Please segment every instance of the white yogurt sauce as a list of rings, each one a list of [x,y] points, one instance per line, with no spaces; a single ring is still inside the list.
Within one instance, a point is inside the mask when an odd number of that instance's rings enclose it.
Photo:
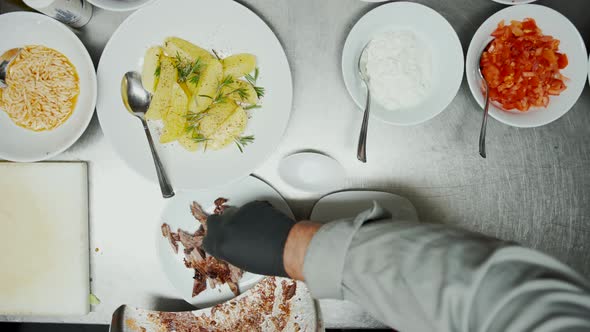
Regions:
[[[375,100],[388,110],[395,110],[406,109],[420,104],[428,95],[430,91],[432,78],[431,57],[430,50],[422,44],[415,34],[410,31],[395,31],[381,33],[370,41],[363,55],[362,63],[364,63],[369,81],[371,93]]]

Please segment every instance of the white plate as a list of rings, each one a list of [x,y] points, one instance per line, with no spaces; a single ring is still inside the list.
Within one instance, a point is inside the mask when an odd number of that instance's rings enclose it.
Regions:
[[[409,200],[400,196],[386,192],[374,191],[344,191],[342,192],[334,193],[323,197],[314,205],[310,220],[323,223],[339,219],[355,217],[360,212],[370,209],[373,205],[374,201],[378,203],[392,214],[393,219],[397,220],[418,221],[418,217],[415,209]]]
[[[123,105],[120,94],[120,83],[124,73],[130,70],[140,71],[145,50],[151,46],[161,44],[166,37],[177,36],[188,40],[209,49],[215,49],[225,53],[249,52],[257,56],[261,74],[259,84],[267,89],[261,108],[252,110],[246,133],[255,135],[255,142],[247,146],[242,154],[234,145],[219,151],[212,151],[191,153],[184,150],[177,143],[160,145],[158,131],[152,131],[160,157],[175,189],[202,189],[234,182],[247,176],[265,161],[279,144],[287,125],[291,109],[292,95],[291,75],[286,56],[277,38],[266,24],[250,10],[236,2],[229,0],[168,0],[158,1],[135,12],[121,24],[105,47],[98,69],[99,95],[97,107],[99,119],[104,132],[118,154],[131,168],[152,181],[157,182],[155,169],[142,126],[139,121],[128,114]],[[202,13],[195,19],[195,13]]]
[[[342,71],[345,84],[353,99],[360,108],[364,110],[366,97],[366,89],[362,82],[358,72],[358,60],[363,47],[376,35],[386,31],[407,30],[414,31],[424,44],[430,47],[432,56],[433,81],[429,97],[422,103],[412,108],[395,111],[389,111],[374,101],[370,114],[386,122],[399,125],[414,125],[429,120],[441,112],[449,105],[456,95],[460,87],[463,76],[463,53],[460,41],[452,26],[439,14],[430,8],[419,4],[407,2],[395,2],[382,5],[374,9],[365,15],[358,21],[349,34],[344,46],[342,58]]]
[[[127,0],[123,1],[119,0],[88,0],[91,4],[95,6],[106,10],[115,11],[128,11],[135,10],[148,4],[156,0]]]
[[[278,171],[281,178],[284,182],[297,189],[309,192],[329,192],[340,186],[344,185],[346,178],[346,174],[345,170],[339,162],[332,158],[323,154],[312,152],[302,152],[287,156],[281,160]]]
[[[560,51],[567,54],[569,61],[569,65],[561,71],[570,80],[566,82],[567,88],[560,96],[551,96],[550,103],[547,108],[531,108],[528,112],[510,111],[504,111],[491,104],[488,113],[497,120],[506,124],[517,127],[536,127],[544,125],[556,120],[569,111],[579,98],[586,83],[588,66],[586,48],[583,40],[577,29],[565,16],[550,8],[538,5],[521,5],[504,8],[485,21],[477,31],[472,40],[468,51],[466,63],[466,73],[470,89],[477,102],[483,107],[484,101],[483,94],[480,89],[480,79],[478,74],[479,58],[482,51],[492,37],[490,35],[496,28],[500,21],[522,20],[526,18],[534,18],[543,34],[550,35],[560,40]]]
[[[538,0],[492,0],[495,2],[508,5],[512,5],[527,4],[537,1]]]
[[[0,31],[6,32],[0,40],[0,54],[10,49],[35,44],[50,47],[64,54],[76,68],[79,78],[80,93],[73,113],[61,126],[49,131],[36,132],[17,126],[4,111],[0,111],[0,159],[23,162],[33,162],[50,158],[65,150],[78,140],[88,125],[92,117],[96,103],[97,84],[94,66],[87,50],[75,34],[65,26],[57,21],[46,16],[34,13],[21,12],[0,15]]]
[[[188,302],[198,307],[209,306],[233,298],[233,294],[227,285],[219,286],[215,289],[208,288],[195,297],[191,297],[193,285],[193,271],[184,267],[182,250],[179,250],[179,254],[175,255],[167,239],[162,236],[160,227],[162,223],[167,222],[174,232],[179,228],[189,232],[197,231],[199,224],[190,212],[190,206],[194,200],[199,203],[208,213],[212,213],[215,199],[222,197],[229,199],[228,205],[239,206],[254,200],[262,200],[269,201],[273,206],[294,219],[290,208],[279,193],[262,181],[251,176],[239,182],[226,187],[206,191],[190,191],[179,193],[173,198],[169,200],[156,227],[156,248],[162,268],[170,281],[177,290],[179,295]],[[250,273],[245,273],[239,282],[239,286],[242,292],[254,286],[263,276]]]

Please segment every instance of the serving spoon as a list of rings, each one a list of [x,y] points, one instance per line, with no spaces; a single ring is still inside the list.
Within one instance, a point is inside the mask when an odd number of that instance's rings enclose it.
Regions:
[[[7,77],[8,68],[10,64],[18,55],[22,49],[20,48],[14,48],[7,51],[3,54],[0,57],[0,88],[5,88],[8,86],[6,82],[6,75]]]
[[[369,82],[369,78],[366,72],[366,59],[367,55],[366,52],[368,44],[364,46],[364,47],[359,57],[358,65],[358,69],[361,79],[365,85],[367,89],[367,95],[363,119],[361,130],[358,143],[357,154],[357,159],[365,164],[367,160],[366,153],[366,148],[368,125],[369,117],[370,113],[371,99],[370,87]]]
[[[154,146],[154,143],[145,118],[145,114],[148,110],[151,102],[151,94],[143,88],[140,73],[130,71],[123,76],[121,84],[121,93],[124,105],[131,114],[141,120],[149,145],[154,162],[161,191],[164,198],[169,198],[175,195],[174,191],[170,183]]]
[[[485,96],[485,105],[483,111],[483,117],[482,122],[479,139],[479,152],[482,158],[486,158],[486,146],[485,141],[486,135],[487,123],[489,111],[489,105],[490,101],[489,94],[489,85],[482,72],[481,63],[482,58],[484,53],[489,49],[494,39],[491,39],[488,43],[484,48],[481,53],[478,62],[478,73],[482,81],[484,86]]]

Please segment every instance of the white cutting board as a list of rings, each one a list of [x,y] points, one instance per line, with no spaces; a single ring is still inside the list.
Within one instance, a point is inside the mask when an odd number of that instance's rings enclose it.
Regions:
[[[83,315],[89,312],[89,258],[88,235],[88,190],[87,163],[16,163],[0,162],[0,315]]]

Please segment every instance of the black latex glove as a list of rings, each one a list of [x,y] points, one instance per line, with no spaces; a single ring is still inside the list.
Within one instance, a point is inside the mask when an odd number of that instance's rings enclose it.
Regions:
[[[203,241],[203,247],[207,253],[215,257],[226,261],[233,265],[250,272],[265,275],[288,277],[283,264],[283,251],[289,232],[296,222],[273,207],[270,203],[262,201],[253,201],[238,209],[229,207],[222,215],[210,215],[207,220],[207,233]]]

